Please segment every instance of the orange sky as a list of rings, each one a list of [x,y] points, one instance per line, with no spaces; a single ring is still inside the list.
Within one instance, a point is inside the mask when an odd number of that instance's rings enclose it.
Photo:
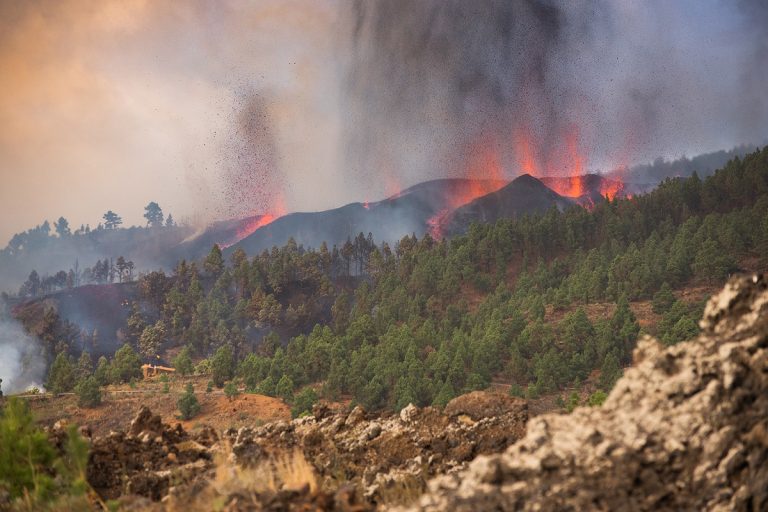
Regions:
[[[333,117],[322,109],[333,109],[336,99],[329,83],[336,11],[329,3],[310,0],[269,0],[253,4],[241,2],[165,2],[142,0],[0,2],[0,208],[0,247],[13,233],[63,215],[76,227],[85,222],[95,226],[108,208],[122,215],[127,224],[142,224],[143,206],[153,199],[174,216],[202,220],[270,209],[271,198],[279,193],[295,204],[321,208],[320,197],[332,198],[336,128]],[[254,205],[231,204],[232,176],[238,174],[237,135],[238,109],[252,96],[263,98],[273,136],[280,142],[273,164],[280,169],[263,169],[246,184],[270,189],[254,191]],[[283,181],[263,178],[266,173],[314,179],[317,184],[309,190],[294,190]]]

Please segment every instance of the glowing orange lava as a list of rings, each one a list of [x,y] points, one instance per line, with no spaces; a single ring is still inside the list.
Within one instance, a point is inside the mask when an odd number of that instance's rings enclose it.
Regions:
[[[615,197],[623,192],[624,186],[623,182],[616,180],[603,180],[600,185],[600,193],[603,197],[607,197],[609,200],[613,200]],[[622,194],[626,197],[631,197],[631,194]]]
[[[494,139],[479,141],[470,147],[467,156],[467,164],[463,175],[469,180],[465,187],[461,187],[453,191],[444,208],[427,220],[428,231],[433,238],[438,239],[443,238],[445,225],[451,212],[455,209],[469,203],[474,200],[502,188],[507,182],[504,177],[504,172]]]
[[[521,174],[528,174],[535,177],[541,175],[534,154],[531,134],[523,128],[519,127],[514,132],[513,137],[513,141],[518,162]]]
[[[229,241],[219,244],[221,248],[226,248],[233,245],[254,233],[259,229],[272,223],[272,222],[286,214],[286,210],[282,196],[278,196],[272,209],[272,213],[266,213],[261,215],[257,215],[250,218],[242,225],[237,228],[235,235],[231,237]]]
[[[598,195],[612,199],[623,193],[625,187],[620,175],[610,179],[600,176],[587,174],[586,165],[586,158],[583,151],[579,127],[573,123],[565,129],[560,143],[551,144],[546,151],[540,150],[531,131],[524,126],[518,127],[513,134],[514,149],[520,173],[526,173],[544,180],[547,186],[563,197],[577,199],[579,203],[588,208],[594,206],[592,198]]]

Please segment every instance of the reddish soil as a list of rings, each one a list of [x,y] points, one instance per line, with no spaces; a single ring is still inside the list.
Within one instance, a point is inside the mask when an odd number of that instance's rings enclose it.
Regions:
[[[102,404],[94,408],[82,408],[78,406],[76,396],[70,394],[57,397],[41,396],[29,400],[37,419],[44,424],[52,424],[61,418],[80,425],[88,425],[96,435],[107,435],[110,431],[124,430],[143,404],[150,407],[152,411],[161,416],[163,422],[170,424],[181,423],[186,430],[195,430],[206,425],[222,430],[232,427],[250,426],[281,420],[291,420],[290,409],[282,400],[262,395],[242,393],[231,401],[218,389],[206,394],[204,379],[189,379],[195,382],[196,395],[201,405],[201,412],[189,421],[180,421],[176,403],[186,384],[187,380],[180,379],[169,383],[169,393],[162,393],[162,383],[157,380],[140,382],[134,390],[127,386],[110,386],[104,391]]]

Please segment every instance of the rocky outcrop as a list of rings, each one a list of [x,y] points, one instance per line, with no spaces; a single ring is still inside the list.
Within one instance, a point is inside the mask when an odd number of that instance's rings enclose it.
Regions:
[[[361,491],[368,502],[379,503],[403,487],[421,489],[426,481],[435,475],[459,469],[479,454],[499,452],[523,436],[528,417],[526,402],[499,395],[476,392],[469,401],[474,418],[464,414],[450,415],[431,407],[421,408],[410,405],[397,414],[384,416],[369,415],[359,406],[349,412],[329,410],[321,406],[315,408],[313,416],[286,422],[273,423],[257,428],[244,428],[226,431],[223,436],[231,443],[238,462],[249,467],[298,448],[314,468],[324,487],[337,487],[342,484],[352,486]]]
[[[447,404],[444,411],[448,416],[455,417],[460,417],[465,416],[475,421],[490,417],[502,416],[508,414],[514,414],[520,412],[527,412],[527,406],[525,401],[506,394],[485,392],[481,391],[474,391],[455,398]]]
[[[696,339],[666,349],[648,336],[640,341],[635,352],[635,364],[618,382],[602,408],[578,408],[570,415],[545,414],[530,420],[526,436],[501,454],[477,457],[466,470],[432,479],[428,490],[409,510],[437,511],[522,510],[768,510],[768,285],[765,277],[737,277],[708,302],[701,325],[703,333]]]
[[[272,502],[279,509],[301,509],[306,504],[312,510],[367,510],[382,502],[397,502],[405,495],[419,495],[428,479],[436,475],[461,469],[477,455],[500,452],[523,436],[528,417],[526,402],[501,395],[476,392],[454,401],[451,414],[430,407],[420,408],[411,405],[394,415],[371,415],[359,407],[350,410],[332,410],[323,405],[314,406],[313,416],[251,428],[228,429],[220,437],[209,428],[189,433],[177,425],[171,428],[144,406],[138,412],[127,433],[116,432],[93,440],[88,467],[88,481],[104,499],[121,499],[124,505],[173,499],[175,509],[184,509],[210,489],[210,482],[220,480],[220,473],[256,474],[297,454],[311,465],[312,477],[323,491],[312,491],[308,488],[274,489],[247,492],[242,497],[234,491],[217,491],[216,500],[240,504],[226,509],[271,510]]]
[[[142,407],[132,422],[128,433],[114,432],[107,436],[96,438],[92,441],[87,470],[87,477],[91,486],[103,499],[115,499],[125,494],[143,496],[157,501],[167,494],[171,485],[193,480],[212,467],[212,455],[209,450],[218,439],[215,433],[205,428],[191,436],[178,424],[173,427],[163,424],[159,416],[153,415],[148,408]]]

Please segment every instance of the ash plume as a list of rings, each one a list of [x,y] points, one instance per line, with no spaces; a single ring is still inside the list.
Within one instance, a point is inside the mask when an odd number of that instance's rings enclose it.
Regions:
[[[587,159],[588,170],[623,167],[662,156],[672,157],[750,142],[762,142],[768,133],[766,97],[766,4],[758,0],[739,3],[697,2],[563,2],[529,0],[466,2],[460,1],[360,0],[349,13],[351,52],[346,86],[350,107],[345,131],[347,172],[369,180],[372,172],[394,172],[406,183],[429,176],[462,175],[470,150],[479,143],[497,152],[508,176],[522,173],[519,134],[531,140],[531,154],[539,167],[558,174],[570,140]]]
[[[254,92],[241,95],[241,100],[236,103],[237,109],[233,116],[233,132],[231,137],[227,138],[221,153],[227,157],[221,162],[227,200],[228,214],[242,217],[254,214],[270,213],[282,209],[282,193],[284,186],[281,180],[277,142],[274,132],[274,122],[270,115],[267,103],[263,96]]]

